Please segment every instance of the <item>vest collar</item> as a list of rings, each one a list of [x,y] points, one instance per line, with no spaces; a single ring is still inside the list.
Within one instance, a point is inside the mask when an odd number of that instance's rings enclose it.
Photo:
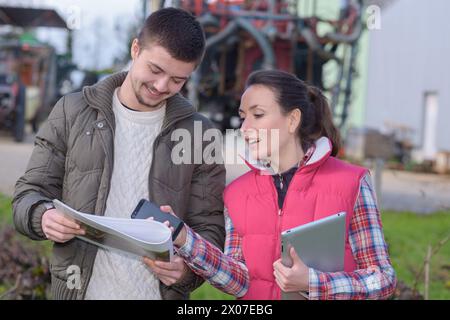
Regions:
[[[331,142],[328,138],[323,136],[315,141],[315,148],[314,152],[308,160],[303,166],[299,168],[297,172],[305,168],[305,170],[315,168],[320,165],[330,157],[332,150],[332,146]],[[245,154],[241,154],[239,155],[250,169],[257,172],[262,175],[272,175],[276,173],[269,163],[266,163],[262,161],[253,159],[250,155],[249,150],[246,148]]]
[[[323,136],[324,137],[322,137],[315,141],[315,150],[314,152],[304,166],[310,166],[323,161],[327,159],[331,154],[332,150],[332,146],[331,142],[328,138]]]

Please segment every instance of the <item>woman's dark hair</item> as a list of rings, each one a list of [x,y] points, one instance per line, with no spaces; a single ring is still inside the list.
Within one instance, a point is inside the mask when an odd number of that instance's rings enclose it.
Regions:
[[[186,11],[178,8],[169,7],[158,10],[153,13],[145,20],[144,25],[138,35],[138,41],[143,48],[150,43],[155,43],[165,48],[173,58],[185,62],[195,62],[199,64],[203,57],[205,49],[205,34],[200,24],[193,15]]]
[[[248,78],[246,84],[246,88],[255,85],[262,85],[272,90],[275,94],[276,99],[278,103],[282,108],[283,113],[287,113],[298,108],[301,112],[301,120],[298,132],[303,151],[306,152],[309,147],[315,143],[313,142],[322,136],[329,138],[332,144],[332,155],[336,156],[341,146],[340,134],[333,122],[331,111],[326,98],[319,89],[306,83],[290,73],[278,70],[264,70],[253,72]]]

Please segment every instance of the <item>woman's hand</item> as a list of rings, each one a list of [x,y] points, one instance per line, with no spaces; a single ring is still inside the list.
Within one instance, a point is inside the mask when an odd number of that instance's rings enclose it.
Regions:
[[[186,228],[183,223],[183,226],[179,233],[177,237],[173,242],[175,246],[180,247],[181,247],[185,244],[186,240],[186,236],[187,232],[186,233]],[[160,206],[161,211],[172,214],[172,215],[176,216],[171,207],[172,206],[165,205],[167,206]],[[172,233],[174,232],[174,228],[171,226],[170,225],[169,221],[165,221],[164,224],[165,224],[171,229]]]
[[[309,268],[303,262],[297,254],[294,248],[290,246],[290,250],[289,252],[293,263],[292,267],[287,267],[282,264],[281,259],[276,260],[273,265],[274,269],[274,275],[277,283],[283,292],[288,292],[309,291]]]

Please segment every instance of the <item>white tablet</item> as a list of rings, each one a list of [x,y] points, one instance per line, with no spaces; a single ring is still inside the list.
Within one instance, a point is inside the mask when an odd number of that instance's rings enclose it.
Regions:
[[[298,255],[307,266],[323,272],[329,272],[344,271],[345,229],[345,212],[341,212],[322,219],[311,222],[282,232],[281,237],[281,251],[282,261],[285,266],[292,266],[292,260],[289,253],[290,246],[294,247]],[[298,294],[286,294],[282,292],[282,299],[302,299]]]

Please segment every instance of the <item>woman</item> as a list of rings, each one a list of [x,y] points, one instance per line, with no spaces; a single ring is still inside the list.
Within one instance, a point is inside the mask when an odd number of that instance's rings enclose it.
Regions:
[[[340,148],[339,134],[333,124],[330,110],[325,98],[317,88],[309,86],[291,74],[275,70],[254,72],[250,75],[241,102],[239,113],[243,120],[241,131],[247,144],[250,157],[246,159],[252,170],[237,179],[227,186],[224,193],[226,227],[227,231],[225,255],[186,227],[174,243],[180,247],[179,253],[193,270],[204,277],[215,286],[244,299],[280,299],[282,290],[286,292],[307,292],[310,299],[386,299],[393,293],[396,283],[396,276],[389,259],[375,196],[367,169],[349,164],[335,158]],[[290,254],[294,263],[290,268],[283,266],[280,259],[280,236],[283,231],[342,211],[346,212],[346,229],[344,271],[329,273],[308,268],[291,248]]]

